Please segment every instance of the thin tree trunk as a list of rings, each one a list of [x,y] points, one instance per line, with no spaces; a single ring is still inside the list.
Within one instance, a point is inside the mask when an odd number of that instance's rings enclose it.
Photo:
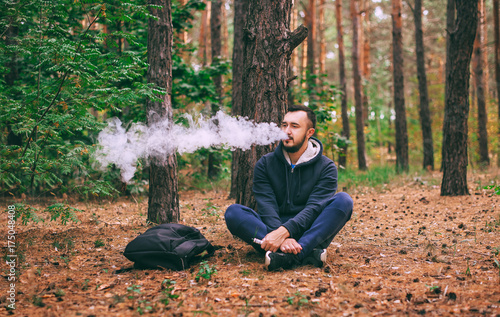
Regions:
[[[209,27],[209,22],[211,18],[211,1],[205,1],[206,5],[205,10],[202,11],[202,15],[201,20],[199,38],[199,43],[198,52],[200,61],[203,66],[207,65],[210,58],[211,43],[210,36],[210,32],[208,31]]]
[[[414,14],[416,46],[417,72],[419,85],[420,103],[419,111],[420,117],[423,141],[423,152],[424,156],[423,163],[423,169],[434,170],[434,157],[432,131],[432,121],[429,106],[429,102],[426,71],[425,66],[425,50],[423,38],[422,21],[422,0],[415,0]]]
[[[370,23],[369,18],[369,1],[361,0],[361,11],[364,13],[360,15],[360,37],[359,41],[360,45],[360,55],[361,71],[363,91],[363,118],[365,126],[368,126],[369,100],[367,90],[367,81],[369,77],[370,51],[369,36],[368,32],[369,32]]]
[[[498,112],[498,120],[497,122],[498,126],[497,137],[500,141],[500,33],[499,0],[493,0],[493,7],[494,29],[495,55],[495,74],[497,94]],[[500,167],[500,144],[497,148],[497,166]]]
[[[247,8],[248,4],[247,0],[234,0],[234,35],[232,59],[232,116],[242,116],[242,87],[244,40],[243,42],[244,32],[244,28],[246,23],[247,13]],[[236,198],[237,182],[237,177],[239,157],[242,151],[238,149],[232,152],[231,177],[231,183],[230,198]]]
[[[302,26],[291,32],[289,31],[290,17],[292,5],[292,0],[264,0],[249,2],[247,19],[244,40],[244,54],[242,90],[242,114],[256,122],[273,122],[278,123],[282,121],[287,105],[287,85],[288,61],[294,48],[302,42],[307,36],[307,29]],[[239,157],[237,177],[237,189],[236,202],[251,208],[256,206],[252,191],[254,165],[263,155],[273,150],[274,146],[254,146],[249,150],[240,153]]]
[[[443,125],[443,175],[441,189],[441,196],[452,196],[469,194],[467,182],[467,167],[468,159],[467,154],[469,99],[470,62],[478,20],[477,8],[479,0],[456,0],[457,16],[455,29],[450,34],[449,56],[448,54],[450,68],[447,78],[448,83],[446,92],[445,113]]]
[[[483,36],[482,32],[484,28],[482,24],[483,16],[482,17],[484,2],[484,0],[478,0],[478,23],[473,52],[476,62],[474,66],[474,77],[476,86],[477,98],[477,113],[478,119],[477,123],[478,127],[479,155],[479,165],[484,166],[489,166],[488,144],[487,123],[487,117],[486,102],[484,73],[483,70],[485,66],[483,63],[483,57],[484,43],[482,42]]]
[[[395,124],[396,154],[396,168],[398,172],[409,170],[408,143],[408,139],[404,91],[404,65],[402,39],[402,17],[401,13],[402,5],[402,0],[392,0],[393,40],[393,71],[394,102],[396,117]]]
[[[211,61],[212,66],[216,66],[221,61],[222,47],[221,30],[222,0],[211,0],[211,17],[210,21],[211,37]],[[207,176],[211,179],[216,179],[220,172],[220,167],[221,163],[220,154],[214,150],[209,152],[208,159]],[[213,117],[221,108],[222,104],[223,91],[222,84],[222,75],[217,75],[212,78],[215,86],[217,101],[211,104],[211,113]]]
[[[222,20],[221,18],[222,46],[222,51],[221,55],[223,59],[227,59],[229,55],[229,35],[227,23],[227,11],[225,6],[223,2],[221,8],[221,10]]]
[[[363,116],[363,104],[362,89],[360,65],[359,54],[359,32],[360,26],[359,19],[358,0],[351,0],[350,7],[351,17],[353,25],[352,63],[353,67],[354,87],[355,106],[356,124],[357,147],[358,155],[358,168],[361,170],[366,170],[367,168],[365,153],[364,123]]]
[[[148,29],[148,82],[157,86],[165,90],[166,94],[157,96],[161,101],[147,99],[146,106],[148,117],[148,124],[152,124],[158,120],[167,118],[171,123],[172,117],[171,90],[172,86],[172,44],[173,38],[172,31],[171,4],[170,0],[149,0],[149,4],[157,6],[161,6],[161,8],[152,8],[152,13],[157,19],[150,18]],[[163,158],[151,158],[150,167],[149,197],[148,206],[148,220],[155,223],[179,222],[179,203],[177,178],[177,167],[176,154],[173,153]]]
[[[311,97],[310,103],[313,102],[315,86],[315,60],[316,56],[315,51],[315,46],[317,34],[316,33],[316,0],[309,0],[309,4],[307,14],[307,26],[308,30],[307,45],[307,78],[308,88],[311,92],[312,96]]]
[[[349,140],[350,136],[350,130],[348,113],[347,98],[346,76],[345,69],[345,52],[343,35],[344,33],[342,22],[342,0],[336,0],[336,10],[337,32],[337,36],[339,59],[339,67],[340,89],[342,93],[341,100],[342,133],[342,136]],[[341,147],[339,155],[339,166],[347,167],[347,163],[348,143]]]
[[[304,41],[301,46],[302,46],[301,54],[301,69],[302,85],[302,89],[306,89],[307,87],[308,76],[307,67],[307,58],[308,46],[308,42]]]
[[[450,69],[451,69],[450,60],[448,57],[450,54],[450,34],[454,31],[455,27],[455,14],[456,10],[455,5],[455,0],[448,0],[447,2],[447,6],[446,29],[446,57],[447,55],[445,67],[446,68],[445,77],[445,95],[448,88],[448,83],[447,81]]]
[[[319,71],[320,75],[326,74],[326,50],[325,27],[326,29],[325,22],[325,4],[326,0],[319,0],[318,13],[319,18],[318,25],[318,35],[320,51],[319,54]],[[321,83],[323,80],[321,78]]]

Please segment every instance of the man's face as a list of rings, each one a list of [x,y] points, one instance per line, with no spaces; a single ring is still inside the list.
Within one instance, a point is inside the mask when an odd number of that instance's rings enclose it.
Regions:
[[[288,138],[283,140],[283,145],[286,151],[290,153],[294,153],[300,150],[304,144],[314,133],[314,129],[310,127],[310,122],[305,111],[294,111],[286,114],[281,124],[281,129],[287,134]]]

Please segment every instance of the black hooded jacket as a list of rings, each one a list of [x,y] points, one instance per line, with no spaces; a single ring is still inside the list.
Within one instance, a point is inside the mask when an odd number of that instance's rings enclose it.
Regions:
[[[294,169],[284,156],[282,141],[278,146],[275,151],[264,156],[256,163],[254,171],[253,190],[257,204],[257,210],[263,221],[272,231],[283,225],[289,232],[291,237],[297,239],[310,228],[313,222],[336,192],[337,188],[337,169],[333,161],[322,155],[323,149],[321,142],[313,137],[308,141],[318,148],[316,155],[305,162],[297,164]],[[292,217],[283,224],[279,216],[289,216]]]

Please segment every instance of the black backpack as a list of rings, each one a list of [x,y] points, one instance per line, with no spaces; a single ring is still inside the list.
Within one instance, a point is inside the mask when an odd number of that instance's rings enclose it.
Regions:
[[[125,257],[134,262],[134,267],[138,269],[156,269],[160,268],[176,270],[183,270],[189,268],[191,264],[200,261],[201,259],[214,254],[215,249],[209,241],[202,235],[198,229],[180,224],[170,223],[155,226],[151,228],[131,241],[126,247],[123,253]]]

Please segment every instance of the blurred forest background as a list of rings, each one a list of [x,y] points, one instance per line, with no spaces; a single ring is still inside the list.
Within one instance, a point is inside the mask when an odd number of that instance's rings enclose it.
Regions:
[[[158,98],[163,90],[147,82],[148,19],[153,18],[147,1],[26,1],[2,0],[0,15],[0,52],[0,194],[4,199],[49,197],[87,199],[124,196],[143,197],[148,192],[149,168],[141,165],[131,183],[125,184],[120,179],[119,170],[112,166],[104,172],[96,168],[93,156],[98,133],[105,127],[107,118],[118,117],[123,123],[146,122],[146,100]],[[324,145],[326,154],[339,165],[340,188],[350,188],[359,182],[367,185],[388,183],[399,171],[418,175],[440,169],[445,101],[447,46],[447,1],[345,0],[295,0],[291,13],[290,30],[304,24],[308,29],[308,38],[296,48],[290,58],[289,103],[310,105],[316,112],[319,120],[317,135]],[[235,12],[235,1],[172,0],[171,6],[173,32],[171,97],[174,121],[183,123],[183,114],[212,116],[214,103],[226,113],[232,114],[233,55]],[[499,27],[495,20],[498,10],[497,1],[480,0],[478,26],[471,66],[470,109],[468,120],[468,168],[482,169],[500,162],[498,89],[495,69],[499,66],[494,42]],[[231,185],[231,150],[211,148],[177,156],[179,189],[229,189]],[[397,165],[395,92],[402,93],[408,139],[408,165]],[[418,15],[421,19],[424,57],[423,62],[428,92],[428,117],[421,117],[421,93],[418,64]],[[393,35],[395,25],[392,17],[400,2],[402,63],[396,66],[403,70],[401,79],[394,80]],[[365,162],[360,162],[355,108],[357,98],[361,98],[363,119],[361,130],[364,140]],[[423,130],[430,133],[432,160],[424,160]],[[220,38],[212,39],[214,21],[220,21]],[[213,57],[214,45],[220,45],[220,55]],[[69,206],[56,205],[63,213]],[[342,101],[345,105],[344,124],[342,117]],[[498,183],[480,184],[498,188]]]

